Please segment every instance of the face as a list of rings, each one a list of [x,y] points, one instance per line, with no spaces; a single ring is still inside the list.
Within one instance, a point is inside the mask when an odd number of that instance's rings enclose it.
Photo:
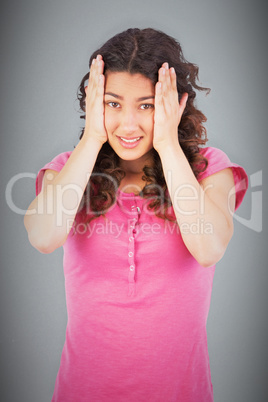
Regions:
[[[128,161],[139,161],[144,164],[147,159],[153,146],[154,112],[154,86],[150,79],[140,74],[130,74],[126,72],[107,72],[106,76],[104,101],[105,107],[105,125],[108,136],[109,143],[121,160]]]

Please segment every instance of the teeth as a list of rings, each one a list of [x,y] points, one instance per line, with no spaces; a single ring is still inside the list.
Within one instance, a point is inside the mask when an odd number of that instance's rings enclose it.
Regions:
[[[140,137],[133,139],[127,139],[120,137],[120,139],[127,143],[133,143],[139,140],[141,137]]]

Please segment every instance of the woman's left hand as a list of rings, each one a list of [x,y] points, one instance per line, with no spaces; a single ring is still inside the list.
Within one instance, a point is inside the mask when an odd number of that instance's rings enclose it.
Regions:
[[[178,127],[184,110],[186,106],[188,96],[187,92],[183,94],[180,101],[178,96],[176,80],[176,74],[174,68],[169,68],[168,63],[163,63],[162,67],[159,70],[158,77],[159,77],[155,87],[155,105],[154,128],[154,132],[153,147],[159,152],[165,147],[170,145],[173,146],[178,143]]]

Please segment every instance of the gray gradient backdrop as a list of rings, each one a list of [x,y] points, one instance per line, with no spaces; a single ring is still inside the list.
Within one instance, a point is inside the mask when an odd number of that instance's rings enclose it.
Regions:
[[[15,1],[11,0],[1,7],[1,179],[2,183],[1,200],[1,391],[0,400],[4,402],[48,402],[51,398],[65,335],[66,313],[61,249],[50,255],[42,255],[29,245],[23,222],[23,216],[12,211],[5,200],[5,188],[14,175],[25,172],[34,174],[48,161],[58,153],[72,149],[77,142],[81,123],[77,112],[76,91],[81,78],[87,72],[89,54],[112,35],[129,27],[152,27],[160,29],[177,38],[182,44],[186,58],[200,66],[200,83],[212,88],[211,95],[198,95],[198,105],[208,118],[207,126],[210,146],[222,148],[231,159],[245,167],[249,175],[257,173],[259,183],[252,182],[253,187],[248,191],[244,203],[237,213],[243,220],[235,219],[235,234],[223,259],[217,264],[208,326],[208,340],[213,383],[216,402],[236,402],[267,401],[267,312],[267,235],[266,220],[260,204],[254,197],[262,195],[264,205],[266,198],[265,192],[267,141],[267,21],[265,3],[258,0],[199,0],[177,1],[69,0],[31,0]],[[12,199],[18,208],[26,210],[34,195],[34,180],[29,178],[17,181],[12,190]],[[257,222],[261,217],[263,224],[262,232]],[[259,171],[263,172],[262,183]]]

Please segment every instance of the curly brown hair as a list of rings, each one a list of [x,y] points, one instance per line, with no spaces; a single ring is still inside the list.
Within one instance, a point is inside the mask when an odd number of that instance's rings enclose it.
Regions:
[[[158,79],[158,72],[163,63],[168,62],[169,66],[174,67],[177,77],[177,87],[179,100],[184,92],[188,93],[187,104],[178,127],[178,137],[180,145],[196,177],[200,172],[205,170],[207,166],[207,160],[199,151],[200,147],[206,143],[207,139],[206,129],[202,124],[207,120],[203,113],[195,107],[194,102],[196,95],[195,89],[209,93],[209,89],[197,85],[199,68],[194,64],[189,62],[184,58],[181,46],[176,39],[160,31],[151,28],[143,29],[134,28],[125,31],[114,36],[92,54],[88,65],[91,66],[92,61],[98,54],[102,55],[104,62],[104,72],[127,72],[131,74],[139,73],[150,79],[155,86]],[[79,211],[84,213],[85,220],[88,221],[105,213],[116,201],[117,191],[124,174],[123,170],[119,164],[119,158],[107,141],[102,147],[100,151],[80,205]],[[168,192],[159,155],[156,150],[152,149],[153,167],[145,166],[143,170],[145,185],[140,195],[150,199],[149,208],[154,211],[156,216],[167,219],[175,219],[168,212],[171,202]],[[78,90],[78,98],[83,114],[80,118],[85,119],[85,86],[89,76],[88,72],[83,78]],[[81,139],[84,132],[82,128]]]

